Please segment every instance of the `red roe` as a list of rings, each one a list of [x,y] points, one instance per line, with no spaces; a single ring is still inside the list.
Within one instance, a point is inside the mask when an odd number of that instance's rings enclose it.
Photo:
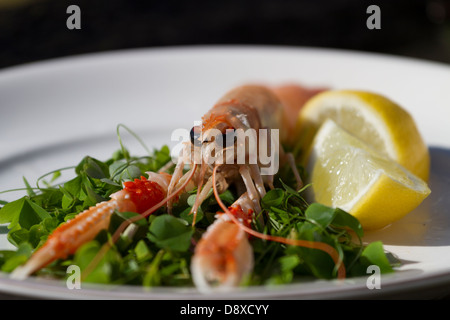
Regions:
[[[164,189],[157,183],[152,181],[147,180],[144,176],[141,176],[141,179],[136,179],[133,181],[124,182],[124,189],[128,192],[130,196],[130,200],[135,204],[137,213],[144,213],[148,209],[152,207],[160,202],[166,197]]]
[[[247,227],[251,227],[252,218],[253,212],[254,211],[250,209],[249,208],[247,213],[244,212],[240,205],[235,205],[237,206],[230,207],[228,208],[229,210],[236,218],[241,220],[243,224]]]

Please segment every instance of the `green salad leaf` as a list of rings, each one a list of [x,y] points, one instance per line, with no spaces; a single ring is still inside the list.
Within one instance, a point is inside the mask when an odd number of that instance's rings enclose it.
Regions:
[[[149,228],[148,238],[158,246],[163,249],[169,249],[175,251],[184,251],[188,250],[191,244],[191,238],[193,234],[193,230],[186,221],[164,213],[163,215],[157,216],[152,222]]]

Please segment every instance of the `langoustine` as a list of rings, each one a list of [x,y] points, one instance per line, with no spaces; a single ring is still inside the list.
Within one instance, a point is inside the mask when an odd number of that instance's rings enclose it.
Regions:
[[[94,206],[76,215],[74,219],[69,220],[57,227],[49,236],[45,243],[33,253],[31,257],[24,265],[17,268],[12,272],[11,277],[17,279],[23,279],[56,260],[67,258],[69,255],[74,254],[79,247],[95,238],[99,232],[108,228],[112,214],[116,211],[123,212],[133,212],[141,214],[137,218],[147,216],[163,205],[168,197],[167,190],[171,176],[165,173],[158,173],[148,172],[149,178],[142,177],[133,181],[124,182],[124,188],[110,196],[110,200],[98,203]],[[187,179],[183,187],[190,181]]]
[[[249,85],[233,89],[220,99],[214,107],[204,115],[202,127],[192,129],[197,134],[191,134],[191,143],[184,150],[192,159],[201,163],[201,170],[196,201],[192,209],[195,218],[196,211],[208,193],[212,190],[216,199],[223,211],[206,231],[197,245],[192,259],[191,270],[194,282],[199,290],[207,292],[214,289],[225,290],[237,286],[253,270],[253,250],[248,241],[249,234],[262,239],[321,250],[327,252],[339,267],[337,276],[341,278],[345,276],[345,269],[335,249],[324,243],[275,237],[257,232],[251,226],[251,221],[258,218],[261,211],[260,201],[266,192],[266,185],[273,189],[273,181],[276,170],[263,175],[262,171],[275,163],[261,164],[261,160],[258,156],[253,164],[249,161],[254,152],[259,155],[259,148],[264,148],[263,152],[277,155],[271,160],[289,164],[296,179],[298,189],[303,185],[292,154],[284,152],[281,142],[288,142],[294,132],[295,123],[292,118],[307,99],[298,99],[306,95],[311,96],[321,90],[308,91],[300,87],[291,86],[274,90],[265,86]],[[247,148],[236,139],[224,143],[223,139],[235,134],[236,130],[254,130],[258,149],[245,149],[245,156],[239,160],[236,156],[238,149]],[[228,208],[220,200],[219,195],[223,189],[223,179],[227,188],[232,183],[244,185],[244,191],[238,200]],[[276,130],[280,141],[266,140],[265,148],[261,146],[260,134],[261,130]],[[189,163],[188,159],[182,155],[179,163]],[[290,105],[287,111],[282,101]],[[208,159],[214,152],[214,161]],[[229,158],[230,149],[234,149]]]

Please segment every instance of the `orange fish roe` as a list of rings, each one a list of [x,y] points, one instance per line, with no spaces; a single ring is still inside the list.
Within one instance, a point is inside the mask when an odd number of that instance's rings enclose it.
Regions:
[[[124,182],[124,188],[129,194],[130,200],[135,204],[137,213],[142,213],[160,202],[164,199],[166,195],[164,190],[158,183],[151,181],[147,180],[144,176],[141,176],[141,179],[136,179],[133,181]]]

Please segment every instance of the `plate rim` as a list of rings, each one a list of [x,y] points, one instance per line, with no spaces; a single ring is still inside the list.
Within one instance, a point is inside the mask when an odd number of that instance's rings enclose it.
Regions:
[[[301,46],[257,44],[218,44],[206,45],[200,44],[198,45],[178,45],[151,47],[147,47],[129,48],[72,54],[40,60],[32,61],[6,67],[0,68],[0,78],[9,73],[26,72],[30,70],[45,68],[55,65],[55,66],[69,62],[73,62],[82,63],[93,59],[116,58],[124,55],[137,54],[154,54],[163,53],[178,54],[181,50],[185,53],[192,53],[208,51],[213,52],[233,51],[237,52],[254,51],[280,53],[314,53],[340,55],[353,55],[370,58],[376,58],[401,61],[427,65],[431,67],[446,68],[450,71],[450,63],[421,58],[390,53],[376,52],[354,49],[349,49],[333,47]]]

